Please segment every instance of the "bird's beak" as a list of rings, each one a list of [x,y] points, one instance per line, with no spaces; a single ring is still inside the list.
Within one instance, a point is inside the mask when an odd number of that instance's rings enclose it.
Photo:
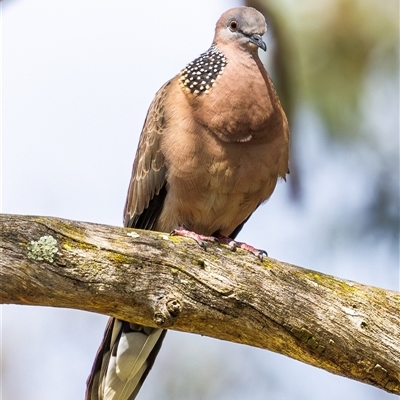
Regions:
[[[254,34],[250,36],[250,42],[254,43],[255,44],[260,48],[265,51],[266,51],[267,47],[265,42],[263,41],[261,36],[257,34]]]

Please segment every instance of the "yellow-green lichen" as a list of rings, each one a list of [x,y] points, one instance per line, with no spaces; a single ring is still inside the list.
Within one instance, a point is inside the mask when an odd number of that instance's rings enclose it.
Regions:
[[[324,287],[336,288],[336,291],[338,294],[343,293],[349,293],[357,291],[358,289],[354,282],[345,280],[329,275],[310,270],[306,270],[301,272],[300,271],[300,275],[304,275],[310,280]]]
[[[318,341],[313,337],[312,337],[306,342],[311,346],[309,347],[316,348],[318,347]]]
[[[265,266],[268,270],[272,270],[274,266],[274,263],[270,260],[269,259],[264,257],[262,261],[264,268]]]
[[[387,370],[380,365],[378,364],[376,364],[372,370],[372,375],[379,381],[381,381],[387,377]]]
[[[66,243],[63,243],[62,248],[63,248],[67,251],[71,251],[73,248],[70,244]]]
[[[171,234],[169,235],[164,235],[161,237],[165,240],[172,241],[174,243],[181,243],[185,241],[183,239],[182,241],[182,237],[175,236]]]
[[[400,382],[397,380],[390,380],[386,383],[385,388],[388,390],[394,393],[400,393]]]
[[[308,345],[310,347],[317,351],[319,353],[323,353],[325,349],[325,346],[320,345],[318,341],[312,334],[308,329],[304,328],[299,329],[294,327],[291,329],[291,333],[297,338]]]
[[[312,336],[312,333],[308,330],[304,328],[299,329],[294,327],[291,330],[291,331],[295,337],[299,339],[303,342],[307,342]]]
[[[193,259],[192,262],[197,265],[201,267],[201,268],[205,268],[205,261],[202,259]]]
[[[116,252],[106,252],[108,253],[104,253],[108,260],[109,260],[114,264],[120,265],[129,264],[127,265],[132,264],[133,260],[133,258],[128,255],[123,254]],[[142,260],[136,259],[134,260],[136,264],[143,264]]]
[[[27,246],[28,254],[28,258],[40,261],[46,261],[52,263],[54,260],[54,256],[57,254],[58,250],[57,244],[57,240],[51,236],[46,235],[41,237],[40,237],[38,241],[31,241]]]

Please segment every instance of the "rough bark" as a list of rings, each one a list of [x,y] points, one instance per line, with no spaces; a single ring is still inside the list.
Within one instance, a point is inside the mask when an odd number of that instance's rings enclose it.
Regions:
[[[43,217],[1,215],[1,242],[0,295],[1,303],[65,307],[101,313],[150,326],[155,326],[200,334],[271,350],[337,374],[373,385],[389,392],[400,394],[400,293],[363,285],[267,258],[262,262],[244,251],[232,252],[224,246],[210,245],[206,252],[191,240],[154,232],[128,229]]]

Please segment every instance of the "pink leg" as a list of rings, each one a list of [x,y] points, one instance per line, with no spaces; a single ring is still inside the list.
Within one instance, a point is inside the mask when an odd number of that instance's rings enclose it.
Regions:
[[[267,252],[256,248],[243,242],[239,242],[227,237],[220,235],[218,237],[201,235],[196,233],[192,231],[187,230],[182,227],[177,227],[179,228],[174,229],[170,234],[194,239],[202,248],[206,249],[207,245],[206,242],[219,243],[224,244],[229,246],[232,251],[234,251],[238,248],[248,251],[255,255],[262,261],[264,256],[268,256]]]
[[[209,242],[218,243],[218,239],[216,237],[212,236],[207,236],[198,234],[192,231],[187,230],[182,227],[178,227],[178,228],[173,230],[170,234],[173,235],[181,236],[194,239],[199,245],[205,249],[206,249],[207,245],[206,242]]]
[[[264,250],[257,249],[254,247],[246,243],[236,241],[228,237],[222,236],[221,235],[217,237],[218,241],[222,244],[228,245],[232,250],[232,251],[236,251],[236,248],[240,248],[244,250],[248,251],[255,255],[262,261],[264,257],[264,256],[268,256],[268,253]]]

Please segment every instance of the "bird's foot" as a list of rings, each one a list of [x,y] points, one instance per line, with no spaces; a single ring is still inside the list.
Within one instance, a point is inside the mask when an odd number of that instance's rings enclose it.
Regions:
[[[268,256],[268,254],[265,250],[261,250],[254,247],[246,243],[236,241],[228,237],[222,236],[218,236],[218,241],[222,244],[224,244],[230,247],[232,251],[236,251],[237,247],[250,252],[256,256],[261,260],[259,261],[263,261],[264,256]]]
[[[172,235],[181,236],[194,239],[204,250],[207,248],[207,242],[218,243],[219,241],[216,237],[212,236],[207,236],[198,234],[192,231],[187,230],[182,227],[180,227],[175,229],[169,234]]]
[[[262,261],[264,257],[269,255],[265,250],[261,250],[254,247],[246,243],[236,241],[228,237],[220,235],[217,237],[211,236],[201,235],[189,230],[185,229],[182,227],[178,227],[171,232],[170,235],[175,235],[194,239],[205,251],[207,247],[207,242],[224,244],[228,246],[232,251],[236,251],[237,247],[251,253],[258,257]]]

